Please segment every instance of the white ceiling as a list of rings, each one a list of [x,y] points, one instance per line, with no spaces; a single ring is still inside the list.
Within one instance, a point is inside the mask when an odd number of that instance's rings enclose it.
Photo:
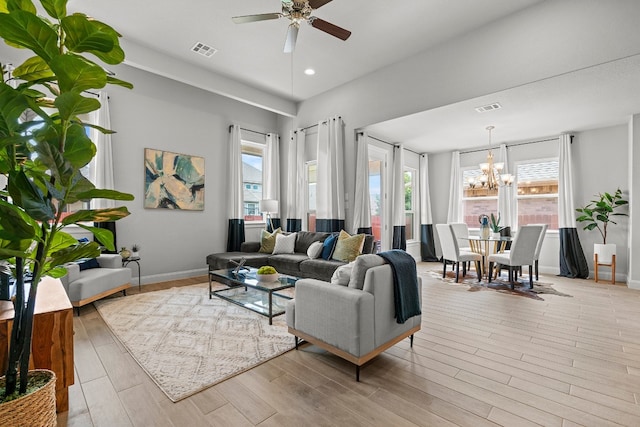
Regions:
[[[404,0],[400,3],[386,0],[334,0],[313,12],[316,16],[353,32],[351,37],[345,42],[305,24],[301,27],[294,56],[282,52],[289,21],[282,19],[234,25],[232,16],[279,12],[281,8],[281,0],[191,0],[187,2],[128,0],[69,0],[69,10],[79,10],[111,25],[126,39],[174,58],[234,79],[279,96],[297,101],[304,100],[448,40],[466,33],[542,0]],[[197,42],[202,42],[218,49],[217,53],[208,59],[189,50]],[[313,77],[304,75],[303,70],[310,67],[317,71]],[[294,67],[292,95],[292,58]]]
[[[488,145],[488,135],[487,126],[496,126],[492,133],[492,144],[509,143],[535,138],[557,137],[560,133],[569,133],[627,123],[630,116],[640,112],[640,54],[631,57],[592,67],[492,94],[368,126],[366,130],[373,136],[389,142],[403,142],[405,147],[417,152],[438,152],[458,149],[462,150]],[[480,113],[474,108],[498,102],[502,108]]]
[[[345,42],[304,24],[301,28],[294,56],[282,53],[288,22],[284,19],[234,25],[232,16],[276,12],[280,10],[280,0],[193,0],[186,2],[127,0],[69,0],[69,10],[80,10],[113,26],[123,35],[124,39],[165,58],[164,65],[186,64],[197,69],[234,80],[268,94],[292,101],[304,100],[474,30],[541,1],[532,0],[404,0],[400,3],[383,0],[334,0],[312,14],[351,31],[353,35]],[[640,57],[631,57],[443,107],[366,127],[370,134],[390,142],[403,142],[415,152],[435,152],[486,146],[488,141],[486,127],[493,124],[493,143],[512,142],[625,123],[629,115],[640,111]],[[189,50],[198,41],[218,49],[217,53],[208,59]],[[499,102],[503,109],[478,114],[474,107]],[[303,70],[310,67],[316,69],[316,76],[305,76]]]

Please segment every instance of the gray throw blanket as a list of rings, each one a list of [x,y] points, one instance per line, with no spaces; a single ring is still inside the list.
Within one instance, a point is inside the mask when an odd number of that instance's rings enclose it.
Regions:
[[[403,250],[395,249],[389,251],[378,253],[378,255],[385,259],[390,265],[393,271],[394,283],[394,294],[395,316],[397,323],[401,324],[413,316],[421,314],[421,309],[416,266],[414,258]]]

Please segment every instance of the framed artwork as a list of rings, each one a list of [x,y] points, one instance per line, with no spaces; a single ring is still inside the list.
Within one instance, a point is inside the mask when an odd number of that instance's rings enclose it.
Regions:
[[[144,207],[149,208],[175,209],[186,210],[204,210],[204,193],[205,173],[204,158],[200,157],[147,148],[145,148],[144,158],[145,168],[145,184]]]

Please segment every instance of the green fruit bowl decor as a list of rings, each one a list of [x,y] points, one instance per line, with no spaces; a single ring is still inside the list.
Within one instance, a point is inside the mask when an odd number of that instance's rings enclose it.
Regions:
[[[265,282],[273,282],[278,281],[279,275],[275,268],[271,266],[263,266],[258,269],[256,276],[258,281]]]

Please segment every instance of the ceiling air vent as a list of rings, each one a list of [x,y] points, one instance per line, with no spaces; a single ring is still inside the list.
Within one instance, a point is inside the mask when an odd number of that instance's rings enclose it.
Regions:
[[[200,42],[197,42],[191,49],[192,51],[197,53],[206,57],[210,57],[217,52],[217,49]]]
[[[475,108],[476,111],[480,113],[496,110],[502,108],[500,104],[498,103],[493,103],[484,106],[478,107]]]

